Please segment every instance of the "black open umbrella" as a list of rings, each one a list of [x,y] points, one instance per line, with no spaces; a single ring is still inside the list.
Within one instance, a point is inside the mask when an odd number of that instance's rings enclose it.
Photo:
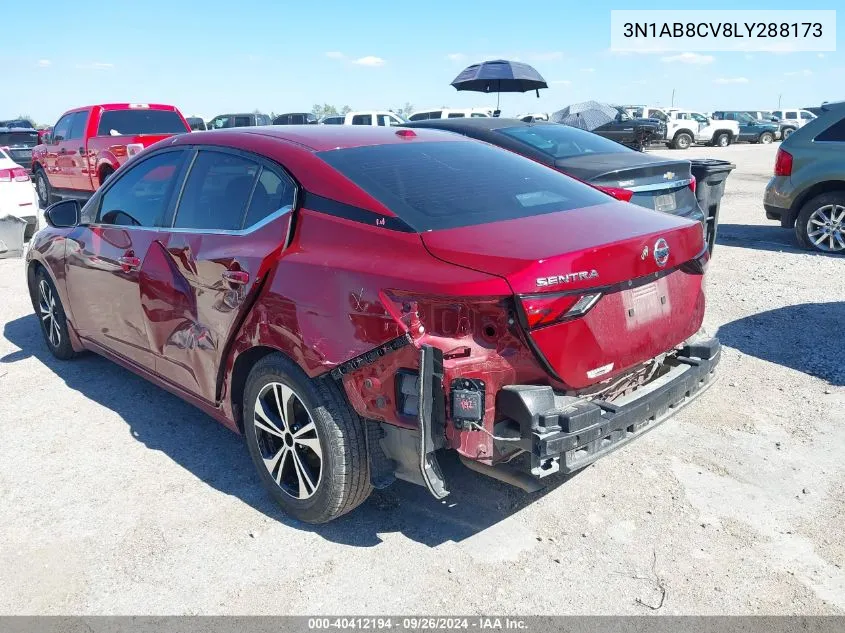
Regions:
[[[499,107],[499,96],[501,92],[526,92],[534,89],[539,97],[539,88],[548,88],[546,81],[532,66],[519,62],[513,62],[505,60],[494,60],[472,65],[463,70],[451,83],[458,91],[471,91],[489,93],[493,91],[497,92],[497,111]]]
[[[615,119],[618,113],[617,109],[611,105],[594,101],[587,101],[570,105],[552,114],[551,121],[591,131]]]

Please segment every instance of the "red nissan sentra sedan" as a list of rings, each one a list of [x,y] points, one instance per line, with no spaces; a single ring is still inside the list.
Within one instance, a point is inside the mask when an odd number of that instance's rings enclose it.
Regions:
[[[401,478],[425,486],[438,498],[448,493],[435,451],[455,449],[467,466],[531,491],[547,474],[575,471],[655,426],[708,387],[721,351],[717,340],[696,338],[704,313],[703,277],[708,258],[700,223],[623,204],[586,185],[514,153],[441,131],[343,126],[290,126],[195,133],[162,140],[127,163],[83,206],[69,199],[47,209],[48,227],[36,234],[27,258],[28,287],[48,348],[65,360],[84,350],[96,351],[187,400],[246,438],[250,453],[270,494],[292,515],[307,522],[326,522],[362,504],[372,489]]]

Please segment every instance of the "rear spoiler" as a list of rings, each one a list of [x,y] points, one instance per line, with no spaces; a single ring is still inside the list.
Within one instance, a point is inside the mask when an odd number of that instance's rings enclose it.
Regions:
[[[826,112],[843,107],[845,107],[845,101],[838,101],[836,102],[828,102],[822,103],[820,107],[822,111]]]

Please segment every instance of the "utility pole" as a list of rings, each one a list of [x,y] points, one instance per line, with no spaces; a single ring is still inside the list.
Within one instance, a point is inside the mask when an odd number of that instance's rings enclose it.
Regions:
[[[778,110],[782,109],[781,108],[781,102],[782,94],[779,94],[778,99]]]
[[[674,107],[675,90],[673,87],[671,101],[671,106],[669,107]]]

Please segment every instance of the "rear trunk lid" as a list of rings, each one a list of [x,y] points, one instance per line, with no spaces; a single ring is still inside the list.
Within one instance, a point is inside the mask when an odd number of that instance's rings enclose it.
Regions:
[[[641,153],[626,153],[614,154],[581,155],[556,161],[555,166],[561,171],[596,186],[618,188],[633,192],[630,202],[641,207],[697,219],[703,218],[694,191],[689,187],[693,179],[690,169],[690,162],[685,160],[668,160]]]
[[[613,202],[605,205],[421,234],[428,251],[443,261],[504,277],[515,292],[518,315],[530,341],[551,372],[568,387],[580,389],[609,378],[669,350],[695,333],[700,327],[704,309],[702,275],[690,266],[704,250],[702,226],[698,223]],[[565,297],[566,307],[583,296],[600,295],[582,316],[562,318],[531,326],[527,315],[538,306],[553,306],[558,297]]]
[[[32,160],[32,148],[38,144],[38,134],[37,130],[31,129],[13,129],[0,129],[0,147],[8,147],[7,152],[12,160],[25,168],[30,169]]]

